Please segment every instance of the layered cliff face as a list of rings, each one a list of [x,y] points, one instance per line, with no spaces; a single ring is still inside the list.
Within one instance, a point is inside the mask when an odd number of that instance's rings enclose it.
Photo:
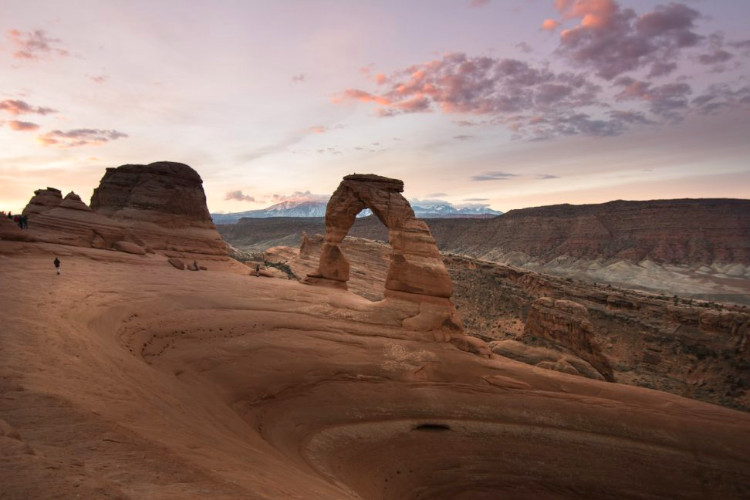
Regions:
[[[511,211],[494,219],[429,219],[425,221],[440,250],[557,275],[625,286],[750,304],[748,297],[750,278],[750,200],[697,199],[693,200],[661,200],[638,202],[619,201],[595,205],[561,205]],[[236,246],[262,250],[264,245],[299,244],[299,232],[303,230],[309,233],[322,232],[322,220],[271,220],[243,219],[237,225],[220,227],[228,242]],[[379,221],[370,217],[356,221],[349,235],[377,240],[387,240],[388,236]]]
[[[83,247],[118,250],[138,254],[158,252],[174,257],[209,256],[223,257],[226,253],[226,246],[213,225],[209,216],[200,176],[189,166],[177,163],[161,162],[149,165],[129,165],[108,169],[92,198],[91,208],[72,192],[63,199],[60,191],[54,188],[38,190],[23,212],[29,215],[28,236],[39,241]]]

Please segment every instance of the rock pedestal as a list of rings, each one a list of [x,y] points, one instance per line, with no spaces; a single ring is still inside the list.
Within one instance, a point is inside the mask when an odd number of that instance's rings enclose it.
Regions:
[[[404,319],[404,326],[410,329],[423,330],[445,329],[461,331],[460,320],[450,299],[452,295],[452,285],[447,271],[441,260],[436,244],[426,224],[416,218],[410,204],[403,196],[403,181],[370,174],[353,174],[345,177],[331,197],[326,210],[326,230],[317,272],[307,275],[305,283],[346,289],[346,283],[349,279],[349,263],[341,250],[340,245],[354,223],[358,213],[367,208],[388,228],[392,252],[385,284],[385,300],[414,302],[420,304],[419,317]]]

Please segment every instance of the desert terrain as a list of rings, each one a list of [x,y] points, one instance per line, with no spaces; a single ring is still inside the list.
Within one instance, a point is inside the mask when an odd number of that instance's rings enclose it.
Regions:
[[[0,302],[4,316],[0,333],[0,478],[2,498],[449,499],[540,498],[748,498],[750,490],[750,413],[668,393],[534,366],[504,356],[454,322],[463,309],[464,289],[450,282],[456,271],[444,267],[426,227],[409,217],[408,204],[384,217],[397,236],[391,258],[362,270],[354,257],[345,266],[339,255],[348,245],[338,222],[318,250],[327,258],[315,261],[316,248],[280,249],[292,264],[308,260],[307,284],[266,268],[256,277],[254,268],[226,257],[205,212],[183,212],[177,203],[162,207],[153,192],[181,179],[184,190],[197,195],[201,179],[178,163],[130,167],[106,174],[92,209],[61,207],[56,199],[27,231],[0,225]],[[378,211],[385,188],[397,192],[397,182],[360,176],[342,183]],[[337,206],[340,217],[353,221],[358,204]],[[602,352],[589,343],[588,365],[606,372],[593,355]],[[372,268],[386,272],[382,282],[369,279]],[[550,326],[539,303],[539,328]],[[361,197],[371,179],[379,188]],[[55,256],[61,260],[61,275],[51,264]],[[369,282],[369,297],[356,293]],[[184,269],[194,261],[201,271]]]

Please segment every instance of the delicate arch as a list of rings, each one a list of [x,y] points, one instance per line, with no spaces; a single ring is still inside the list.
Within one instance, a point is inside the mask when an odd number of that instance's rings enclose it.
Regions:
[[[410,205],[403,195],[403,181],[370,174],[354,174],[345,176],[328,203],[325,220],[326,230],[317,273],[309,275],[305,281],[309,284],[319,284],[344,288],[349,278],[349,264],[339,246],[354,223],[358,213],[368,207],[389,230],[389,241],[393,250],[385,284],[385,296],[407,294],[445,298],[451,298],[452,287],[449,275],[441,259],[435,242],[426,224],[416,218]]]

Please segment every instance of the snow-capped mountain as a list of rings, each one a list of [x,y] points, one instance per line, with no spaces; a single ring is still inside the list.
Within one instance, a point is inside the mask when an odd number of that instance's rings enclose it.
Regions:
[[[327,201],[302,200],[288,200],[263,209],[223,214],[211,214],[215,224],[233,224],[242,218],[297,217],[324,217],[327,204]],[[437,200],[415,200],[410,201],[417,218],[480,218],[501,215],[503,212],[492,210],[488,206],[479,204],[469,205],[454,205],[448,202]],[[372,213],[368,210],[364,210],[358,216],[366,216]]]

